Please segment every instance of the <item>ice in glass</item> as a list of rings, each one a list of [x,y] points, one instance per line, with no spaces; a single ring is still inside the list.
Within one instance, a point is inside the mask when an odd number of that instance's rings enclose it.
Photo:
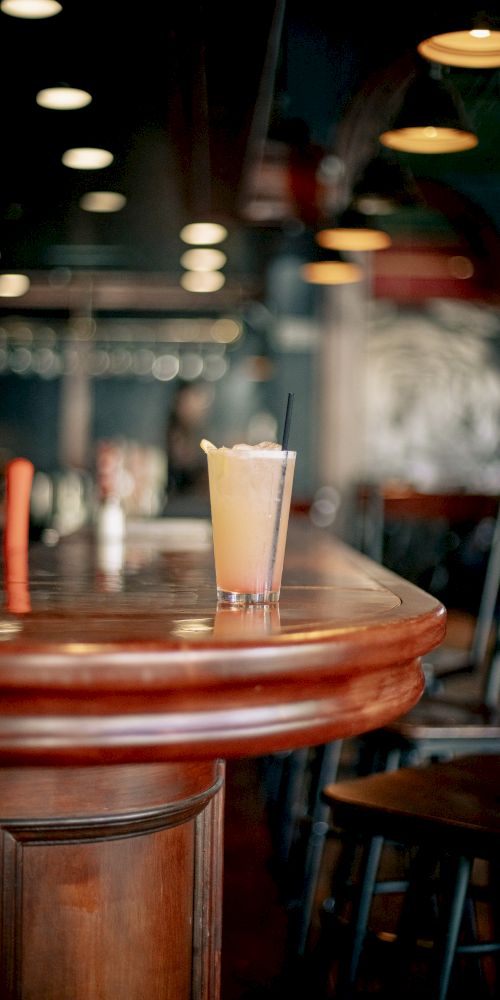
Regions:
[[[217,448],[205,440],[200,444],[207,454],[217,593],[218,601],[245,604],[275,602],[279,600],[296,454],[291,451],[283,451],[278,444],[266,442],[256,445],[239,444],[231,448]]]

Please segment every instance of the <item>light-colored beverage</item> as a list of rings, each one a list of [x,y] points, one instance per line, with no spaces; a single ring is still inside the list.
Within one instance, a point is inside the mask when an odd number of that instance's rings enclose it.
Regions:
[[[295,463],[295,452],[281,450],[279,446],[266,442],[257,446],[237,445],[233,448],[216,448],[205,440],[202,444],[207,453],[217,592],[218,600],[234,603],[262,603],[278,601],[280,590]]]

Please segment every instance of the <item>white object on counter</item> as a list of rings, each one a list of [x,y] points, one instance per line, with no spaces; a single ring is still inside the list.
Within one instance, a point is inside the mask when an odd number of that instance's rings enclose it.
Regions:
[[[96,529],[98,541],[106,543],[113,541],[122,541],[125,536],[125,515],[121,504],[118,498],[112,497],[107,497],[101,503],[97,512]]]
[[[112,497],[107,497],[101,503],[98,509],[96,523],[97,555],[97,562],[100,570],[107,574],[117,574],[123,569],[125,546],[125,534],[126,524],[124,510],[118,498]]]

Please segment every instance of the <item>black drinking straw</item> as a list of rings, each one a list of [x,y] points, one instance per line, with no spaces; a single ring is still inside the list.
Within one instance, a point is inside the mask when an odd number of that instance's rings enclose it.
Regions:
[[[268,589],[271,589],[280,531],[281,515],[284,496],[285,481],[288,461],[287,453],[281,464],[281,472],[280,476],[278,501],[276,507],[276,514],[273,535],[273,541],[269,572],[269,580]],[[289,392],[287,402],[282,441],[282,451],[288,452],[288,442],[291,419],[293,406],[294,394]]]
[[[282,451],[288,451],[288,442],[294,397],[294,393],[289,392],[288,395],[285,419],[282,442]]]

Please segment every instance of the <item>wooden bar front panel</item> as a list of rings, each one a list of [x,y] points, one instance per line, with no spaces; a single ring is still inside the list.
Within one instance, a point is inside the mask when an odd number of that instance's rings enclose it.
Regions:
[[[5,809],[23,787],[25,815],[2,820],[3,885],[2,1000],[199,1000],[211,1000],[217,996],[220,940],[221,768],[214,765],[187,765],[186,781],[180,782],[182,767],[173,770],[169,765],[63,770],[58,776],[45,769],[31,769],[23,775],[4,768],[0,773],[0,790],[5,792]],[[60,813],[65,788],[71,781],[73,816]],[[115,811],[104,804],[115,801],[118,790],[128,804],[127,811]],[[181,783],[191,790],[190,796],[178,797]],[[54,788],[53,803],[47,797],[48,788]]]

